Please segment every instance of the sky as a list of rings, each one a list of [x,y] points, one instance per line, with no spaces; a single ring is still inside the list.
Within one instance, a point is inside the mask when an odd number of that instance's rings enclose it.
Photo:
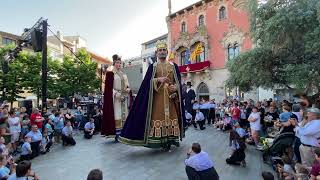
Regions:
[[[141,52],[141,44],[145,42],[167,33],[167,27],[165,18],[168,14],[168,0],[27,0],[0,0],[1,11],[0,12],[0,31],[10,32],[14,34],[21,35],[24,28],[31,27],[41,16],[48,19],[49,28],[55,32],[59,31],[64,35],[79,35],[85,39],[89,50],[109,59],[114,54],[118,54],[125,58],[140,56]],[[200,0],[172,0],[172,12],[175,12]]]

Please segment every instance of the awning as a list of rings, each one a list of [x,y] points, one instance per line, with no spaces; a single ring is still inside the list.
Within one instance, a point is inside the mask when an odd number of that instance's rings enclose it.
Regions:
[[[204,71],[205,70],[209,68],[210,66],[210,61],[203,61],[205,62],[200,62],[192,64],[185,65],[181,66],[179,66],[180,73],[196,72]]]
[[[38,98],[35,96],[28,96],[24,99],[29,100],[36,100]]]

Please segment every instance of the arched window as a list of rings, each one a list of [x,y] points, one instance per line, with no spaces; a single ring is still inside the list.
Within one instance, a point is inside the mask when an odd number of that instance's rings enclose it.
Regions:
[[[198,19],[198,24],[199,28],[200,26],[204,26],[205,22],[204,24],[204,15],[200,15]]]
[[[181,32],[186,32],[186,23],[184,21],[181,25]]]
[[[219,9],[219,20],[227,19],[226,18],[226,8],[224,6],[220,6],[222,7]]]
[[[209,92],[209,88],[208,87],[205,83],[201,82],[198,86],[197,88],[197,92],[198,98],[201,102],[202,99],[206,100],[209,100],[209,96],[210,96]]]
[[[180,57],[181,65],[185,65],[187,61],[187,51],[185,50],[180,53]]]

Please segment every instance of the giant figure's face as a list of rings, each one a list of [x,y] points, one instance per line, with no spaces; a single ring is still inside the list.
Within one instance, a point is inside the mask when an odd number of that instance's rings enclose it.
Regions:
[[[121,69],[122,65],[122,62],[119,60],[115,62],[115,67],[117,70]]]
[[[168,54],[168,53],[167,49],[163,48],[164,49],[158,49],[157,51],[157,55],[158,59],[162,60],[166,59],[166,58]]]

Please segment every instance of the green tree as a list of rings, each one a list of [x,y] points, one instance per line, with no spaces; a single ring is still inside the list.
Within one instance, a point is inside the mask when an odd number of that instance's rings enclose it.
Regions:
[[[6,62],[4,58],[10,50],[11,50],[15,47],[13,45],[9,45],[2,48],[0,48],[1,66],[1,70],[2,70],[0,74],[1,84],[2,88],[4,85],[6,86],[6,97],[2,100],[6,100],[9,101],[12,105],[14,101],[18,98],[22,98],[18,95],[23,92],[21,83],[23,79],[22,73],[21,69],[22,65],[20,62],[13,61],[11,62]],[[7,63],[8,69],[8,70],[7,74],[4,74],[3,69],[5,65],[5,63]],[[4,84],[4,78],[5,80],[5,84]],[[3,88],[1,89],[3,92]]]
[[[79,93],[83,95],[88,93],[97,91],[100,86],[100,80],[96,74],[97,63],[91,61],[90,55],[83,48],[77,52],[77,56],[80,60],[74,57],[69,56],[65,56],[62,62],[48,57],[48,98],[54,99],[60,97],[67,98],[74,95],[74,93]],[[41,96],[42,81],[41,76],[41,67],[42,57],[40,53],[35,53],[27,51],[22,51],[9,65],[9,72],[5,77],[6,79],[8,92],[6,99],[12,102],[19,98],[19,94],[25,91],[35,94],[38,98],[38,103]],[[12,47],[8,47],[0,48],[1,65],[3,65],[4,60],[3,57]],[[4,75],[1,70],[0,77],[0,83],[3,84],[2,80],[3,80]]]
[[[246,52],[241,53],[238,57],[233,60],[228,62],[227,66],[230,72],[230,76],[226,83],[230,87],[238,87],[242,90],[247,91],[253,88],[260,87],[269,88],[280,87],[290,89],[296,89],[301,92],[303,89],[305,93],[313,93],[315,97],[320,95],[320,75],[319,77],[320,65],[319,53],[320,47],[320,1],[316,0],[269,0],[264,3],[258,4],[256,0],[251,0],[249,4],[250,22],[250,33],[254,42],[256,47]]]
[[[93,62],[89,54],[84,49],[80,49],[76,54],[78,58],[67,56],[65,56],[62,63],[60,68],[57,73],[58,76],[57,81],[57,86],[59,87],[59,91],[60,97],[66,98],[71,96],[77,93],[84,95],[88,93],[97,91],[100,86],[100,80],[97,76],[96,71],[97,67],[97,63]]]

